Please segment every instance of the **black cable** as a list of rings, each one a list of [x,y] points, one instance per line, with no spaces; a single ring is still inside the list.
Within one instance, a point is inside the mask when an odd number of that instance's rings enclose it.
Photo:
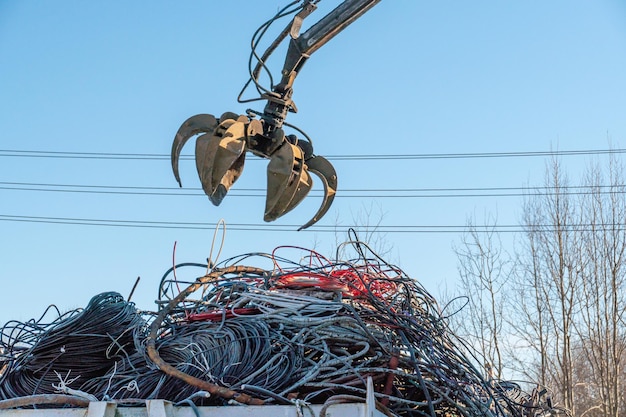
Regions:
[[[473,198],[496,197],[519,197],[565,195],[587,195],[622,194],[626,193],[626,185],[622,184],[615,185],[577,186],[550,187],[546,186],[536,187],[479,187],[457,188],[417,188],[395,189],[342,189],[339,198]],[[206,197],[200,188],[190,188],[198,192],[190,193],[180,192],[178,187],[150,187],[128,186],[91,185],[42,183],[32,183],[0,181],[0,189],[9,190],[103,194],[177,196],[187,196]],[[239,197],[265,197],[265,190],[259,189],[241,188],[238,192],[258,192],[258,194],[243,194],[236,192],[228,195]],[[378,193],[383,192],[386,194],[350,194],[350,193]],[[478,194],[471,191],[477,191],[494,192]],[[427,194],[435,192],[445,192],[437,194]],[[427,193],[425,194],[406,194],[408,193]],[[161,190],[172,190],[172,192],[159,191]],[[451,194],[451,192],[462,192],[458,194]],[[315,191],[310,195],[315,196]]]
[[[0,221],[68,225],[163,229],[196,230],[214,230],[216,225],[212,223],[174,222],[160,221],[136,221],[101,219],[67,218],[34,216],[17,216],[0,214]],[[584,232],[601,230],[607,232],[615,232],[624,231],[625,225],[617,223],[604,223],[600,224],[579,224],[563,225],[559,227],[549,224],[521,225],[473,225],[473,231],[477,233],[525,233],[531,230],[539,230],[546,233],[559,231],[564,232]],[[469,227],[462,225],[378,225],[376,231],[382,233],[406,233],[432,234],[463,233],[467,231]],[[245,231],[280,232],[297,230],[298,225],[246,224],[234,224],[228,226],[230,231]],[[336,233],[337,225],[314,225],[308,232],[327,233]],[[361,229],[357,226],[345,226],[354,228]]]
[[[301,1],[295,0],[284,7],[275,15],[269,20],[262,24],[253,34],[251,42],[251,51],[248,62],[248,69],[250,77],[238,95],[237,100],[240,103],[246,103],[265,99],[261,96],[265,93],[271,93],[274,86],[273,77],[270,70],[266,67],[266,61],[274,50],[277,45],[272,44],[268,50],[264,53],[262,57],[257,54],[256,50],[261,40],[271,25],[276,21],[284,17],[294,14],[303,7],[291,8]],[[260,97],[249,99],[241,99],[250,84],[253,82]],[[258,78],[261,68],[265,71],[269,78],[270,84],[270,88],[266,88],[261,85]],[[253,70],[252,66],[253,58],[256,58],[257,64]],[[279,37],[279,42],[286,35],[285,30]]]
[[[597,155],[609,155],[626,153],[626,149],[596,149],[561,151],[520,151],[498,152],[452,153],[403,154],[341,155],[329,155],[324,157],[329,160],[400,160],[409,159],[416,160],[439,159],[467,159],[500,158],[539,157],[551,157]],[[0,157],[21,157],[87,159],[109,159],[132,160],[170,160],[172,155],[166,154],[117,153],[99,152],[44,151],[34,150],[22,150],[0,149]],[[195,160],[194,155],[181,155],[179,159]]]

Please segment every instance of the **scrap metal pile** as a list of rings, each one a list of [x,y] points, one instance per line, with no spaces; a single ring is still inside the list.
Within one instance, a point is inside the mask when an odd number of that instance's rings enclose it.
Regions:
[[[478,358],[467,354],[467,347],[452,334],[434,298],[396,266],[386,263],[362,243],[352,242],[358,258],[348,261],[330,261],[316,252],[295,248],[278,247],[272,254],[246,254],[211,267],[198,264],[181,264],[167,271],[160,284],[157,313],[142,312],[115,292],[96,295],[85,308],[61,315],[55,321],[8,322],[2,329],[2,369],[0,373],[0,405],[11,400],[12,407],[34,403],[28,399],[58,395],[79,400],[58,403],[80,405],[82,401],[114,401],[122,405],[139,405],[147,399],[166,399],[180,405],[277,404],[347,402],[362,402],[366,395],[366,379],[372,378],[378,408],[390,416],[544,416],[557,414],[544,390],[526,393],[514,382],[487,380],[477,369]],[[206,267],[207,273],[192,282],[183,282],[175,273],[195,267]],[[279,255],[296,251],[297,261]]]

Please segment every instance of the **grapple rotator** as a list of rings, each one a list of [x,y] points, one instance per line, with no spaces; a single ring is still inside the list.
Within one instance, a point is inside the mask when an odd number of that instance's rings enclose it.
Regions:
[[[311,54],[381,0],[346,0],[301,35],[299,33],[303,19],[314,11],[319,0],[302,1],[293,19],[260,58],[254,50],[258,41],[253,40],[253,55],[258,61],[244,90],[253,81],[261,94],[259,100],[267,100],[263,113],[247,110],[245,116],[227,111],[218,118],[210,114],[199,114],[191,117],[183,123],[176,134],[172,147],[171,158],[173,172],[178,182],[182,187],[178,166],[181,150],[189,139],[197,135],[195,157],[197,171],[204,191],[214,205],[219,205],[243,171],[246,151],[269,160],[267,171],[267,191],[264,220],[270,222],[293,210],[306,196],[314,185],[310,173],[317,175],[323,183],[324,193],[322,204],[312,219],[297,230],[308,228],[324,216],[333,202],[337,188],[337,174],[331,163],[323,157],[314,154],[312,142],[293,135],[286,135],[283,129],[288,112],[298,112],[292,98],[294,80]],[[290,39],[280,83],[269,89],[263,89],[257,81],[261,70],[267,70],[265,62],[275,49],[289,35]],[[262,26],[262,34],[276,17]],[[285,15],[282,10],[277,17]]]

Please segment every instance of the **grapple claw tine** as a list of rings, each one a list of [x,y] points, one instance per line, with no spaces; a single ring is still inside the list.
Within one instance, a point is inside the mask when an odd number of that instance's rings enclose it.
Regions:
[[[237,120],[239,116],[237,113],[231,112],[226,112],[222,114],[219,119],[219,123],[221,123],[227,120],[233,119],[231,120]]]
[[[221,123],[220,126],[227,127],[219,140],[218,147],[213,157],[213,164],[211,176],[211,183],[213,187],[213,192],[209,197],[214,205],[219,205],[232,185],[240,176],[244,166],[246,146],[245,137],[246,124],[242,121],[236,121],[229,119]]]
[[[268,173],[266,206],[264,217],[264,221],[269,222],[275,220],[293,209],[301,202],[311,189],[312,185],[312,181],[304,163],[304,156],[302,150],[298,147],[285,141],[271,157],[267,172]]]
[[[281,197],[288,184],[292,173],[292,169],[294,158],[294,152],[290,144],[283,144],[272,156],[267,168],[267,188],[266,205],[264,219],[267,222],[275,220],[278,216],[273,217],[272,211]]]
[[[314,156],[305,161],[309,171],[315,173],[321,180],[324,186],[324,197],[321,205],[314,217],[298,229],[298,231],[305,229],[313,225],[323,217],[333,203],[337,188],[337,174],[332,164],[326,159],[320,156]]]
[[[204,192],[210,198],[214,191],[214,187],[212,183],[212,162],[211,157],[216,154],[219,144],[219,137],[216,137],[215,132],[212,134],[205,134],[199,137],[196,141],[196,149],[195,153],[196,167],[202,186]]]
[[[234,162],[231,166],[227,172],[222,178],[219,184],[216,185],[212,194],[208,197],[215,206],[219,205],[222,201],[230,188],[239,177],[243,169],[244,164],[245,160],[245,152],[243,152]]]
[[[171,163],[174,175],[180,186],[182,186],[180,178],[178,164],[181,151],[186,142],[193,136],[202,132],[212,134],[218,124],[218,123],[214,116],[209,114],[198,114],[189,118],[181,125],[176,134],[172,145],[171,156]]]
[[[239,177],[243,169],[245,157],[245,124],[231,119],[225,119],[216,127],[211,135],[205,134],[198,138],[196,142],[196,166],[204,192],[215,206],[219,205],[232,185]]]
[[[308,194],[312,187],[312,179],[305,166],[304,166],[293,182],[285,192],[285,197],[290,196],[290,198],[283,199],[282,202],[287,204],[284,206],[280,206],[277,204],[276,208],[278,213],[277,218],[289,212],[297,206]]]

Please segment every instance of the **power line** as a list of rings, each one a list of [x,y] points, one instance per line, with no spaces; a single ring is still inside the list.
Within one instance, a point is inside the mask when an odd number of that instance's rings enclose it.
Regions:
[[[487,158],[527,157],[564,156],[597,155],[626,153],[626,149],[617,149],[601,150],[583,150],[561,151],[529,151],[507,152],[491,152],[469,153],[447,153],[411,154],[405,155],[401,154],[373,155],[340,155],[328,156],[328,159],[337,160],[361,160],[412,159],[418,160],[429,159],[464,159]]]
[[[465,159],[488,158],[535,157],[558,156],[574,156],[620,154],[626,153],[626,149],[591,149],[587,150],[551,151],[522,151],[500,152],[454,153],[397,154],[341,155],[329,155],[324,157],[330,160],[414,160],[437,159]],[[58,158],[67,159],[99,159],[130,160],[170,160],[171,156],[167,154],[133,153],[89,152],[55,151],[23,150],[0,149],[0,157]],[[180,160],[195,160],[194,155],[181,155]]]
[[[0,221],[56,224],[119,227],[153,228],[160,229],[180,229],[203,230],[214,230],[218,223],[192,222],[187,222],[128,220],[59,217],[29,216],[0,214]],[[295,231],[300,225],[282,225],[278,226],[271,224],[249,223],[229,223],[227,226],[228,230],[276,232]],[[395,226],[392,225],[384,227],[385,232],[406,232],[408,227],[417,231],[422,230],[422,232],[437,231],[437,227],[442,231],[457,232],[454,226]],[[348,228],[362,229],[364,227],[352,226],[332,226],[316,225],[307,230],[318,232],[330,232],[334,233],[339,228],[343,229]],[[381,230],[381,226],[376,229]]]
[[[0,221],[88,226],[121,227],[163,229],[214,230],[219,223],[130,220],[32,216],[0,214]],[[543,232],[582,232],[602,230],[625,232],[626,225],[613,223],[606,223],[602,224],[580,224],[563,226],[557,229],[554,225],[545,224],[527,225],[472,225],[472,230],[478,233],[519,233],[532,231]],[[411,233],[428,234],[463,233],[468,231],[468,226],[462,225],[381,225],[377,226],[335,225],[315,225],[306,231],[329,233],[334,233],[340,229],[353,228],[357,230],[368,228],[381,233]],[[282,232],[296,230],[300,225],[281,225],[254,223],[233,223],[227,225],[228,230],[245,231]]]
[[[381,188],[341,189],[335,197],[340,198],[456,198],[511,197],[521,197],[559,195],[626,194],[626,185],[578,186],[548,187],[479,187],[457,188],[405,188],[387,189]],[[47,183],[10,182],[0,181],[0,190],[79,193],[98,194],[133,195],[174,196],[188,196],[201,197],[205,196],[201,188],[188,188],[184,191],[177,187],[131,186],[99,185],[90,185]],[[240,197],[265,197],[265,190],[258,188],[243,188],[230,191],[229,196]],[[310,196],[321,196],[321,192],[313,191]]]

